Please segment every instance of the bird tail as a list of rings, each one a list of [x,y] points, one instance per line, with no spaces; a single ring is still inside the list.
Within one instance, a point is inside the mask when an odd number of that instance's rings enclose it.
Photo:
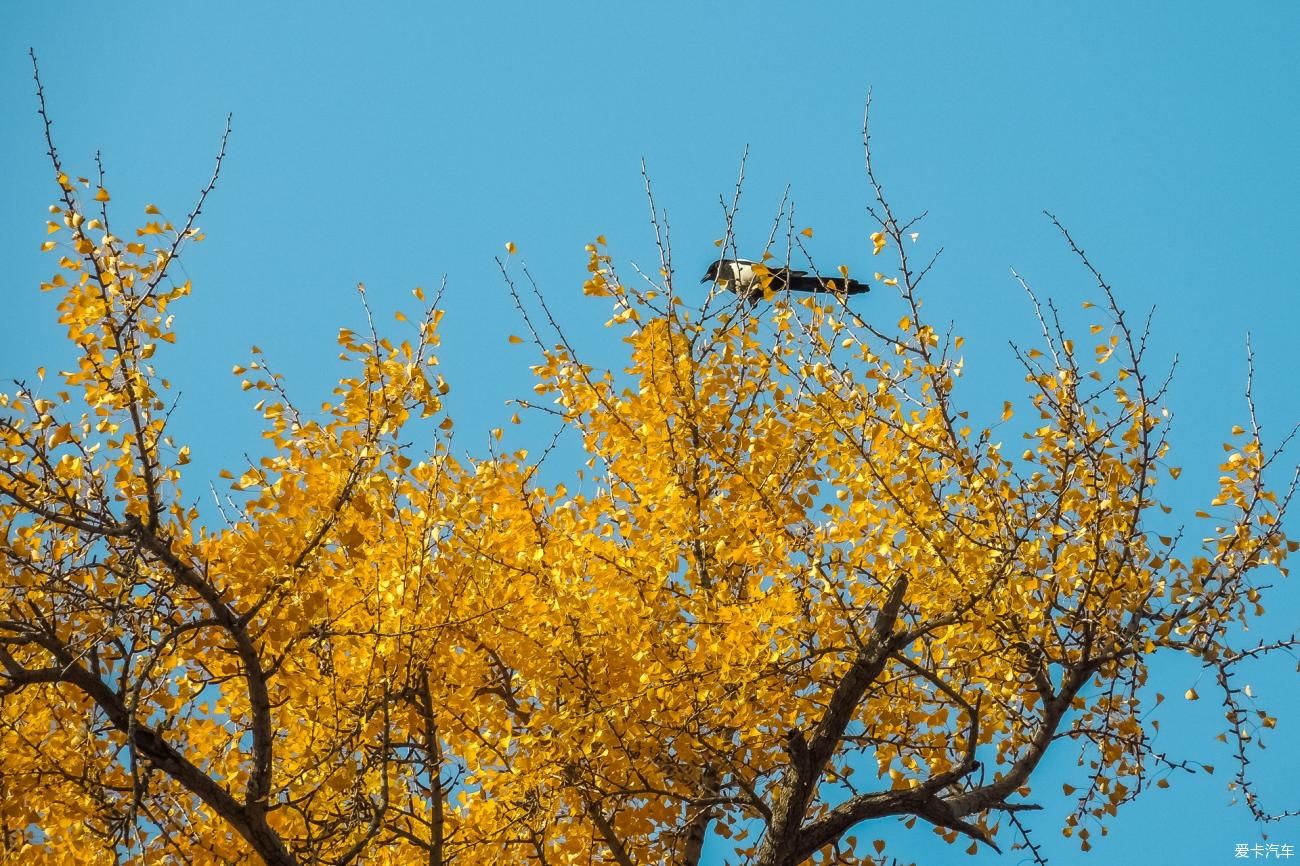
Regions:
[[[789,286],[792,290],[813,293],[831,293],[852,295],[865,293],[870,291],[870,286],[855,280],[836,277],[799,275],[792,278]]]

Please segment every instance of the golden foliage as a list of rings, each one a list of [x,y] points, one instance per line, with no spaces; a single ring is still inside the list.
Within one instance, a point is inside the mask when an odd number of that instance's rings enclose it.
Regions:
[[[899,221],[887,217],[871,248],[899,253],[898,285],[909,314],[887,333],[838,302],[776,300],[767,308],[690,306],[666,284],[638,293],[619,281],[602,239],[591,246],[587,294],[612,298],[628,361],[619,371],[585,365],[565,340],[540,346],[533,410],[558,414],[590,459],[563,484],[523,450],[474,460],[453,458],[443,431],[419,454],[402,431],[448,429],[436,359],[437,299],[425,308],[410,342],[342,329],[337,342],[351,368],[321,412],[301,412],[262,357],[234,371],[262,400],[267,442],[261,457],[228,475],[237,505],[218,516],[187,505],[180,489],[192,449],[168,438],[167,384],[151,362],[157,344],[173,340],[171,308],[191,291],[166,275],[195,228],[155,216],[128,243],[88,216],[55,159],[62,199],[53,209],[61,271],[47,283],[79,359],[52,387],[20,385],[0,400],[0,863],[377,863],[695,863],[705,831],[727,837],[756,863],[869,862],[844,835],[869,818],[913,814],[946,836],[996,843],[999,813],[1026,808],[1032,771],[1054,740],[1077,739],[1091,757],[1070,827],[1103,819],[1175,765],[1153,751],[1141,691],[1153,653],[1187,650],[1231,673],[1230,625],[1260,613],[1257,571],[1284,567],[1284,503],[1262,481],[1270,459],[1257,434],[1238,428],[1222,468],[1213,529],[1197,553],[1150,530],[1167,451],[1162,414],[1131,331],[1104,281],[1095,352],[1080,355],[1064,333],[1044,325],[1044,346],[1023,354],[1030,394],[1022,455],[956,408],[960,344],[924,323]]]

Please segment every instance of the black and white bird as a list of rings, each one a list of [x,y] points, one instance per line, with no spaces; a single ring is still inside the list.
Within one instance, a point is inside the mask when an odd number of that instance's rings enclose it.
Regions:
[[[813,293],[820,292],[844,295],[860,294],[870,291],[870,286],[852,279],[814,275],[805,271],[793,270],[783,267],[771,267],[759,262],[742,259],[721,259],[710,264],[701,282],[705,283],[712,282],[721,287],[753,302],[763,298],[763,284],[770,279],[767,286],[774,292],[788,290]]]

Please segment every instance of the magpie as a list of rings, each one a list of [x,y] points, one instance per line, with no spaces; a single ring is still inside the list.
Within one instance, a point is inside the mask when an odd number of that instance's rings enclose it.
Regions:
[[[865,293],[870,290],[870,286],[852,279],[812,275],[807,272],[780,267],[768,267],[762,263],[743,259],[721,259],[710,264],[700,283],[712,282],[752,302],[756,302],[763,297],[763,277],[770,277],[769,288],[775,292],[786,290],[809,292],[825,292],[848,295]]]

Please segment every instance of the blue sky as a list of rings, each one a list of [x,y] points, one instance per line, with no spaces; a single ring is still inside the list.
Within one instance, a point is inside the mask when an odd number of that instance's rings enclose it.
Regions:
[[[1297,167],[1300,6],[1292,3],[882,4],[608,4],[315,3],[77,7],[10,3],[0,8],[1,252],[4,262],[0,375],[8,380],[65,357],[49,297],[36,291],[55,263],[37,252],[54,189],[38,125],[27,48],[37,49],[61,151],[74,173],[89,174],[100,148],[121,221],[152,200],[179,217],[207,177],[227,113],[235,115],[226,169],[200,223],[210,238],[181,261],[197,292],[179,309],[181,346],[164,359],[183,393],[175,428],[196,450],[192,490],[257,446],[257,419],[228,369],[258,343],[307,405],[328,394],[337,327],[360,323],[354,287],[362,279],[377,310],[407,304],[411,287],[447,284],[443,358],[460,445],[475,452],[506,413],[502,401],[528,391],[528,352],[505,342],[520,327],[493,260],[513,240],[579,346],[598,362],[616,363],[601,305],[581,298],[586,243],[604,232],[618,261],[656,262],[639,165],[643,157],[671,222],[675,262],[688,282],[702,274],[722,233],[719,194],[730,192],[746,144],[750,153],[739,231],[743,247],[756,254],[787,183],[818,260],[871,271],[860,131],[864,95],[873,87],[874,158],[898,210],[928,213],[918,245],[946,249],[925,296],[934,319],[952,319],[968,342],[964,404],[990,421],[1022,388],[1006,340],[1032,340],[1033,317],[1009,267],[1069,305],[1089,295],[1089,283],[1040,211],[1057,212],[1134,310],[1156,309],[1153,361],[1180,360],[1169,404],[1176,417],[1175,460],[1186,468],[1173,497],[1189,511],[1211,497],[1219,443],[1244,412],[1245,337],[1255,345],[1261,421],[1275,439],[1300,417],[1293,360],[1300,174]],[[1183,779],[1122,812],[1088,856],[1059,836],[1072,760],[1058,753],[1037,786],[1036,836],[1056,863],[1212,864],[1233,861],[1234,844],[1261,839],[1243,806],[1229,807],[1230,757],[1213,739],[1217,703],[1165,703],[1160,748],[1218,765],[1217,776]],[[1255,765],[1269,807],[1300,808],[1294,659],[1262,667],[1253,687],[1281,720]],[[889,839],[892,855],[934,865],[966,857],[923,832],[888,825],[857,834]],[[1299,626],[1300,594],[1289,585],[1277,592],[1260,636],[1283,635]],[[1180,695],[1202,672],[1176,660],[1160,667],[1161,691]],[[1271,841],[1300,845],[1300,823],[1275,826]],[[1020,863],[1020,854],[981,852],[978,863]]]

